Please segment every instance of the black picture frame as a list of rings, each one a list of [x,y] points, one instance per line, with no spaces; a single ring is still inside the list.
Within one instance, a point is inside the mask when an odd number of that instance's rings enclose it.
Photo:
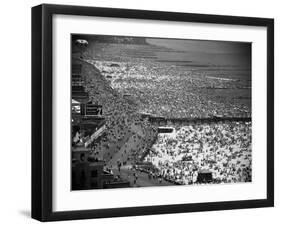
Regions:
[[[32,8],[32,218],[43,221],[71,220],[75,219],[98,218],[130,216],[140,215],[161,214],[202,211],[240,209],[246,208],[269,207],[274,206],[274,19],[260,18],[198,14],[152,11],[134,10],[128,9],[106,8],[75,6],[57,5],[43,4]],[[59,212],[52,211],[52,153],[52,81],[52,17],[56,14],[107,17],[116,18],[139,19],[188,22],[256,26],[267,27],[267,173],[267,199],[233,201],[186,204],[177,204],[154,206],[148,206],[124,208],[97,209],[93,210],[78,210]]]

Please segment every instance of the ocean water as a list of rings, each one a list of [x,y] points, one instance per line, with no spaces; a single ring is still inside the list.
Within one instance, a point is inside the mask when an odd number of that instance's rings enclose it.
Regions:
[[[212,78],[216,78],[237,79],[251,81],[251,43],[216,41],[190,40],[160,39],[148,39],[145,40],[151,45],[161,47],[166,50],[155,52],[156,57],[154,60],[172,65],[180,66],[192,71],[198,72]]]

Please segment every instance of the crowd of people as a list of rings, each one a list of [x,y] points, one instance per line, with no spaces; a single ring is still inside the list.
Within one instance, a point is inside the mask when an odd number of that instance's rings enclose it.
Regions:
[[[156,133],[152,126],[149,124],[147,120],[143,120],[137,111],[136,104],[128,99],[124,98],[124,96],[111,87],[110,84],[97,68],[92,65],[87,63],[82,63],[82,75],[85,82],[85,90],[89,96],[89,101],[94,104],[101,105],[103,112],[103,116],[105,119],[105,131],[102,136],[97,139],[92,143],[91,147],[93,151],[91,155],[93,157],[105,161],[108,166],[116,165],[116,160],[120,159],[124,162],[130,162],[146,150],[147,145],[149,144]],[[112,66],[118,68],[117,64]]]
[[[112,118],[112,123],[108,124],[108,128],[103,138],[98,141],[94,142],[94,150],[93,155],[102,160],[106,162],[107,166],[111,167],[116,164],[117,161],[121,162],[123,165],[128,164],[132,164],[140,159],[145,155],[147,150],[152,144],[157,134],[156,130],[146,121],[144,121],[136,116],[132,121],[126,121],[128,118],[124,116],[124,121]]]
[[[137,62],[123,62],[101,61],[91,61],[102,73],[107,80],[111,83],[111,87],[119,92],[129,96],[136,105],[138,110],[147,112],[148,114],[159,115],[164,117],[191,118],[206,118],[215,116],[230,117],[251,117],[251,103],[250,99],[251,91],[251,84],[247,81],[242,81],[239,79],[231,79],[220,77],[209,76],[205,73],[192,70],[183,69],[181,66],[169,65],[159,62],[150,60]]]
[[[147,155],[145,160],[152,163],[158,170],[158,175],[166,179],[185,184],[192,184],[198,182],[198,174],[204,172],[208,172],[212,174],[212,183],[251,182],[252,157],[251,140],[251,122],[227,122],[225,123],[195,124],[175,129],[173,133],[167,133],[159,134],[156,142],[153,146],[151,152]]]

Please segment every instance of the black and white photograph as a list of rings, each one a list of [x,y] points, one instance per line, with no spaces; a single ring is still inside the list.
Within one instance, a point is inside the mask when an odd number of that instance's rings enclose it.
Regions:
[[[160,186],[182,186],[217,185],[235,183],[252,183],[252,178],[252,51],[252,42],[238,42],[207,40],[117,36],[88,34],[71,34],[71,174],[71,190],[103,189]]]

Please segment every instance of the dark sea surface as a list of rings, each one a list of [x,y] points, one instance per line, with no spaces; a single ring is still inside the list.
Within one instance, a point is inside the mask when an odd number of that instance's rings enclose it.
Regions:
[[[210,77],[211,78],[218,78],[237,79],[251,81],[251,43],[228,42],[218,41],[185,40],[163,39],[146,39],[147,43],[154,46],[165,47],[167,50],[155,52],[157,57],[153,60],[163,63],[183,67],[187,70],[195,71]]]

